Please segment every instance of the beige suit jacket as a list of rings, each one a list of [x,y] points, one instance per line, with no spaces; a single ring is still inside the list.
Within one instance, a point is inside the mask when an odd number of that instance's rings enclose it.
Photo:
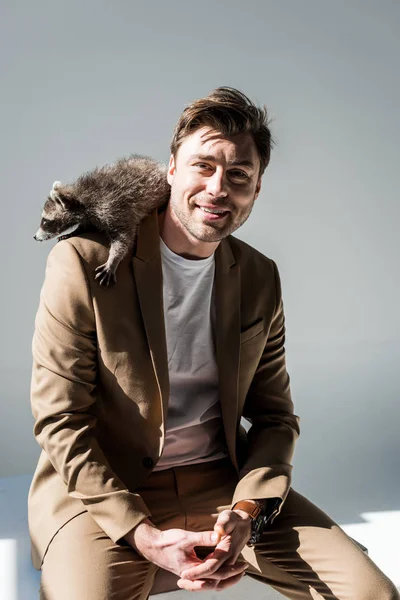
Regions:
[[[113,541],[117,541],[151,513],[136,490],[151,472],[163,449],[169,393],[169,382],[163,308],[162,277],[157,210],[141,222],[135,253],[121,261],[117,274],[117,284],[111,288],[101,287],[93,278],[94,269],[108,258],[108,245],[104,236],[95,232],[78,235],[57,243],[49,253],[32,342],[33,360],[31,403],[35,421],[34,434],[42,450],[29,493],[28,508],[33,564],[39,569],[49,543],[60,527],[86,510]],[[219,394],[226,441],[230,457],[238,472],[238,483],[231,504],[243,499],[281,497],[278,515],[290,487],[294,444],[299,433],[298,417],[294,416],[284,352],[285,326],[279,274],[275,263],[239,239],[229,236],[221,241],[215,253],[216,317],[216,350],[219,378]],[[239,424],[242,416],[252,420],[248,435]]]

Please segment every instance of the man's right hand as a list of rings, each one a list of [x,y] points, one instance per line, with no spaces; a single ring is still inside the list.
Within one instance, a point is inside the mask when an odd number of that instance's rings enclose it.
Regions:
[[[215,547],[219,541],[220,537],[215,531],[195,532],[186,531],[178,528],[161,531],[152,524],[150,520],[146,519],[128,533],[125,538],[130,545],[134,548],[145,558],[156,565],[181,577],[181,573],[185,570],[199,565],[204,562],[195,554],[194,546]],[[196,581],[196,589],[224,589],[238,582],[243,575],[248,564],[243,561],[238,561],[233,565],[223,565],[206,579]]]

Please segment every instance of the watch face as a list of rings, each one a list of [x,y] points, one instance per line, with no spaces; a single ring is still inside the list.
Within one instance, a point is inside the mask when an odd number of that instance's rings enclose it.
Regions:
[[[260,516],[252,520],[251,527],[251,536],[249,540],[249,544],[256,544],[260,539],[268,523],[268,518],[264,516],[260,515]]]

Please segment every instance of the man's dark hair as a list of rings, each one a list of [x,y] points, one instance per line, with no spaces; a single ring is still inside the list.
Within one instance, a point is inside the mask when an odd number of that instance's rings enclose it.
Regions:
[[[260,160],[260,166],[259,177],[261,177],[269,163],[271,151],[274,142],[271,135],[266,105],[262,108],[258,107],[242,92],[232,87],[218,87],[205,97],[196,100],[186,107],[177,122],[170,145],[171,153],[176,157],[179,148],[185,138],[204,126],[209,126],[225,135],[234,135],[244,133],[250,133],[254,140]]]

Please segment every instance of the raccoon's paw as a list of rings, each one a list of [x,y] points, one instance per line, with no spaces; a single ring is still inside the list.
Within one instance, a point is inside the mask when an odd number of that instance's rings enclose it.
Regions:
[[[95,270],[95,274],[94,278],[102,285],[107,286],[113,286],[116,282],[116,275],[114,271],[108,267],[107,262],[102,265],[98,266]]]

